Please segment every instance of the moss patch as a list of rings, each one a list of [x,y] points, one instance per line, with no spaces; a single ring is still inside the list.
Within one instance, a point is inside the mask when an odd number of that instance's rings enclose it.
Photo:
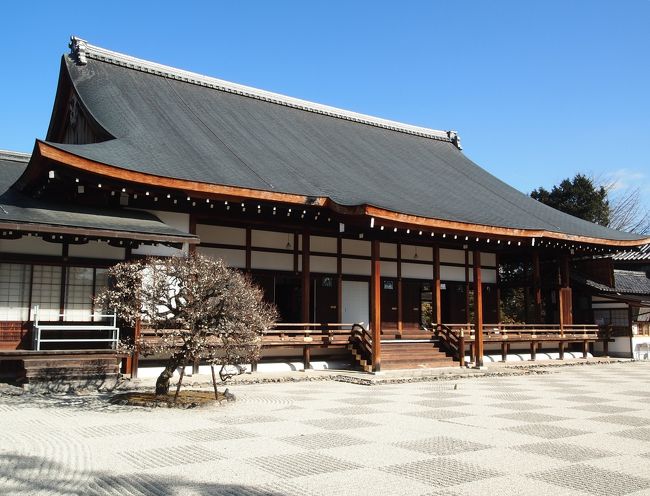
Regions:
[[[153,393],[139,392],[132,392],[117,394],[110,399],[111,404],[134,406],[151,407],[183,408],[185,409],[211,405],[227,400],[232,401],[232,398],[228,398],[220,392],[217,400],[215,400],[214,391],[206,391],[186,390],[180,392],[176,401],[174,401],[175,392],[170,392],[165,396],[157,396]]]

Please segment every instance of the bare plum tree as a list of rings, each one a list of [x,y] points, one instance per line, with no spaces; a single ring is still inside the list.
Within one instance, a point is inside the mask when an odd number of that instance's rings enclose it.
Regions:
[[[188,257],[150,258],[144,260],[117,264],[109,270],[110,287],[97,297],[97,303],[108,308],[115,308],[120,318],[133,327],[138,320],[149,332],[132,345],[143,355],[164,354],[169,356],[164,370],[157,379],[155,391],[157,395],[167,395],[171,378],[178,367],[181,371],[176,396],[180,390],[185,365],[197,361],[204,361],[211,365],[216,398],[217,390],[214,366],[219,366],[222,381],[234,374],[228,367],[257,361],[260,355],[262,335],[275,324],[277,316],[275,308],[264,301],[262,291],[245,275],[227,266],[221,261],[195,254]]]

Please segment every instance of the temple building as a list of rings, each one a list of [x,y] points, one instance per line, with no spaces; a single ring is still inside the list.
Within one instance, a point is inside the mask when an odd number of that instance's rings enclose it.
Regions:
[[[480,367],[489,354],[505,358],[514,349],[526,350],[531,358],[552,348],[560,358],[566,353],[607,353],[609,338],[595,324],[590,291],[572,289],[574,272],[588,279],[611,269],[610,254],[649,243],[650,239],[586,222],[543,205],[489,174],[463,154],[457,132],[432,130],[351,112],[256,89],[130,57],[72,38],[70,54],[63,56],[51,119],[45,140],[37,140],[31,155],[4,152],[0,156],[0,346],[5,357],[23,361],[76,348],[75,354],[98,352],[99,344],[70,337],[76,323],[93,320],[92,296],[106,284],[106,268],[117,262],[147,256],[183,256],[193,252],[224,259],[229,265],[250,273],[282,316],[277,330],[265,338],[266,358],[298,356],[308,367],[310,360],[331,355],[348,356],[367,370],[473,363]],[[129,360],[127,372],[135,372],[137,359]],[[141,331],[121,329],[122,336]]]

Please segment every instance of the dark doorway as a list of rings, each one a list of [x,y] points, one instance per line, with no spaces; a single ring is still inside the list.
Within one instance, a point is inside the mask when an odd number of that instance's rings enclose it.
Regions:
[[[310,314],[311,314],[312,322],[324,324],[331,323],[336,323],[339,321],[338,312],[338,286],[336,276],[331,275],[327,276],[317,276],[312,278],[311,299],[312,308]]]
[[[275,302],[280,318],[280,322],[291,323],[298,323],[302,321],[301,316],[302,293],[301,288],[301,278],[294,276],[275,276]]]
[[[398,309],[397,305],[398,295],[398,284],[396,279],[388,278],[381,278],[381,323],[382,329],[397,329],[398,315]]]
[[[423,285],[422,281],[407,280],[402,280],[402,311],[403,329],[419,329],[421,326],[422,289]]]

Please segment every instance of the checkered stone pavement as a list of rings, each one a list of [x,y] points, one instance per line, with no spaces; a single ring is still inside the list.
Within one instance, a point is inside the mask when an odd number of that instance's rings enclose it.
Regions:
[[[634,362],[543,369],[545,373],[364,386],[332,381],[230,385],[237,402],[194,410],[128,408],[109,404],[101,394],[86,397],[25,395],[0,397],[0,494],[168,495],[193,494],[232,496],[325,496],[352,495],[467,496],[481,494],[597,496],[650,495],[650,362]]]

